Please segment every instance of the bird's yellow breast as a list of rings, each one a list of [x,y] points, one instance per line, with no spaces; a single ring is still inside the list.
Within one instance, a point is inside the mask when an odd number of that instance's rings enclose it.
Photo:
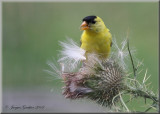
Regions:
[[[107,58],[109,54],[110,50],[111,40],[111,35],[108,29],[105,29],[104,31],[97,34],[98,33],[88,31],[84,31],[81,37],[81,49],[82,47],[85,51],[86,49],[86,53],[94,53],[101,57],[102,58]]]

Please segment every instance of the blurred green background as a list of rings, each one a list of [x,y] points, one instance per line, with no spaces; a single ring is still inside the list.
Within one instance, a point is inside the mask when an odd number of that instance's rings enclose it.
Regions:
[[[61,50],[58,41],[65,41],[67,36],[71,38],[79,43],[80,36],[82,33],[79,28],[83,18],[89,15],[96,15],[102,18],[106,25],[111,31],[112,35],[116,37],[117,41],[122,41],[126,36],[129,27],[130,46],[135,47],[136,51],[136,57],[140,60],[144,59],[144,69],[148,67],[148,72],[151,76],[149,82],[152,82],[153,91],[156,92],[158,91],[158,2],[127,2],[94,2],[96,3],[88,2],[58,2],[42,2],[44,3],[32,2],[28,3],[22,2],[3,2],[2,7],[2,16],[3,26],[2,24],[3,34],[2,40],[3,46],[2,52],[3,62],[3,75],[2,79],[3,83],[3,95],[12,89],[12,92],[8,93],[10,94],[14,93],[17,90],[23,90],[24,93],[26,88],[37,88],[42,91],[41,87],[56,88],[55,92],[60,93],[62,84],[60,80],[54,80],[54,77],[43,71],[50,68],[46,65],[47,60],[51,60],[53,58],[57,59],[58,50]],[[3,104],[7,104],[9,101],[3,101]],[[143,109],[139,107],[136,109],[140,110]],[[93,109],[93,106],[90,110],[92,113]]]

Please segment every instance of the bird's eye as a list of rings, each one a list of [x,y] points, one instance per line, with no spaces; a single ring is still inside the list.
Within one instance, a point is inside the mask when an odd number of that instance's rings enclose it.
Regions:
[[[91,23],[94,24],[97,22],[93,20]]]

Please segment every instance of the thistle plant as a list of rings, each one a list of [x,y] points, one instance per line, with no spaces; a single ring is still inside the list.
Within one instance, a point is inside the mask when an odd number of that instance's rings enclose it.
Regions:
[[[143,81],[141,83],[137,78],[141,72],[140,66],[142,65],[142,62],[138,62],[136,66],[131,55],[134,51],[130,49],[129,42],[128,38],[121,43],[121,49],[114,38],[113,43],[113,49],[111,54],[109,58],[105,60],[98,59],[98,55],[92,53],[88,55],[87,61],[85,55],[85,50],[81,49],[75,42],[68,38],[68,42],[59,42],[62,47],[62,51],[60,51],[61,56],[57,62],[60,64],[61,68],[59,70],[53,63],[49,62],[47,63],[52,67],[53,71],[47,71],[51,74],[55,75],[55,72],[64,84],[63,90],[63,94],[65,98],[72,99],[77,99],[81,98],[90,99],[103,106],[110,108],[110,112],[138,112],[129,109],[127,105],[133,100],[139,97],[144,98],[144,105],[147,98],[153,102],[147,106],[143,112],[147,112],[151,109],[158,111],[159,102],[158,95],[154,94],[153,91],[149,90],[149,85],[146,83],[149,78],[146,70]],[[126,60],[130,60],[133,70],[133,72],[128,72],[127,67]],[[122,98],[126,95],[131,96],[127,101]]]

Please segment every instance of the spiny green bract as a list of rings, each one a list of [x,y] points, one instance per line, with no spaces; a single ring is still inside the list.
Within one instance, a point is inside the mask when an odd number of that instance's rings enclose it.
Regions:
[[[117,101],[118,100],[118,96],[113,102],[113,98],[123,89],[123,81],[124,73],[122,69],[116,62],[111,59],[108,59],[108,60],[100,62],[100,63],[95,62],[94,66],[87,65],[87,63],[76,73],[68,73],[62,74],[65,79],[65,81],[64,94],[66,98],[74,99],[79,98],[85,97],[91,99],[104,106],[112,106],[112,103]],[[90,68],[90,72],[88,71]]]

